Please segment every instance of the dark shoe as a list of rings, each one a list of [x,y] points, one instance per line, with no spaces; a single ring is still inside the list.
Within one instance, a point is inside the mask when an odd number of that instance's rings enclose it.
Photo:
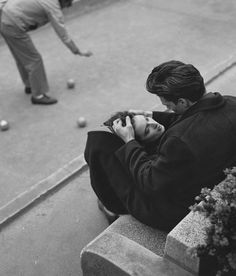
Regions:
[[[24,89],[25,93],[26,94],[31,94],[32,92],[30,87],[25,87],[25,91]]]
[[[102,203],[98,198],[98,207],[104,214],[107,219],[109,224],[112,224],[115,220],[119,218],[119,214],[116,214],[108,210]]]
[[[32,96],[31,100],[33,104],[35,104],[48,105],[57,103],[57,99],[50,97],[45,94],[42,94],[44,95],[40,98],[37,98]]]

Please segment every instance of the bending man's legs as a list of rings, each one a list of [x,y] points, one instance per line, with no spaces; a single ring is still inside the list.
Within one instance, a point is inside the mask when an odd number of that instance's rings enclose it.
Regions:
[[[14,51],[12,49],[10,43],[9,45],[6,39],[6,42],[16,62],[17,67],[20,74],[22,80],[25,86],[26,87],[30,87],[29,78],[28,72],[26,70],[19,60],[17,55],[15,55]]]
[[[9,26],[2,24],[1,28],[1,32],[12,53],[15,60],[23,82],[27,87],[31,87],[32,93],[34,97],[47,93],[49,89],[48,83],[43,63],[41,56],[35,47],[30,37],[27,33],[20,30],[17,27]]]

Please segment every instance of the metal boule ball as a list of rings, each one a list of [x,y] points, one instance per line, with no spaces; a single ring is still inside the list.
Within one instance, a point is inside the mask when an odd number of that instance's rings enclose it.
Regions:
[[[86,126],[87,124],[87,122],[85,118],[83,117],[79,117],[77,121],[77,123],[78,127],[82,128]]]
[[[67,88],[69,89],[73,89],[75,87],[75,83],[74,79],[68,79],[67,84]]]
[[[5,131],[9,129],[9,123],[5,120],[1,120],[0,123],[0,129],[3,131]]]

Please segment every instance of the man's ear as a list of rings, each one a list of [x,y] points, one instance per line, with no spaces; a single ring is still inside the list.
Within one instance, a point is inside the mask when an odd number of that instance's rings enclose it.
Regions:
[[[182,108],[187,109],[192,105],[191,101],[190,101],[187,99],[183,98],[179,98],[178,101],[178,103]]]

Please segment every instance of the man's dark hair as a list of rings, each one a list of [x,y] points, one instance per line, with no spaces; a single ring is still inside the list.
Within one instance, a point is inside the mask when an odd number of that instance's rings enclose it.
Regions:
[[[205,87],[203,78],[200,73],[193,65],[184,63],[179,61],[172,60],[161,64],[153,69],[149,75],[146,82],[146,87],[147,91],[165,99],[172,102],[177,103],[179,98],[184,98],[188,99],[193,102],[198,101],[202,97],[205,92]]]

